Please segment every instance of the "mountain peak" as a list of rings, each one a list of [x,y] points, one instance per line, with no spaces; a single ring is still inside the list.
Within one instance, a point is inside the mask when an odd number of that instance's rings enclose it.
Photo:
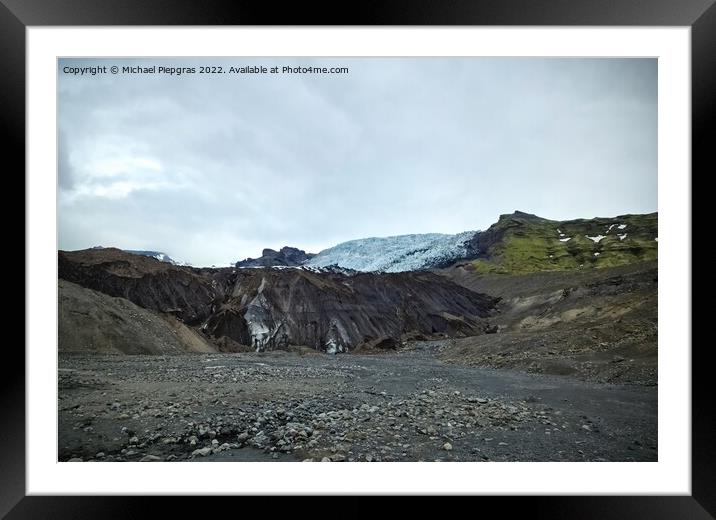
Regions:
[[[263,249],[261,257],[254,259],[250,257],[236,263],[236,267],[262,267],[285,266],[292,267],[301,265],[315,256],[315,254],[307,253],[303,250],[294,247],[284,246],[278,251],[268,248]]]
[[[516,209],[513,213],[509,214],[503,214],[499,216],[499,221],[508,220],[512,220],[517,219],[524,220],[543,221],[548,220],[537,215],[517,210]]]

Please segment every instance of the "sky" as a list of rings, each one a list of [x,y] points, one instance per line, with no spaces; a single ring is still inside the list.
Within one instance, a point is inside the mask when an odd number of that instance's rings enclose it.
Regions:
[[[657,59],[458,58],[221,58],[193,59],[58,59],[58,241],[62,251],[100,246],[161,251],[196,266],[225,265],[288,245],[314,252],[357,238],[433,232],[448,233],[485,229],[502,214],[518,210],[553,219],[604,217],[657,211]],[[110,73],[110,66],[196,67],[197,73]],[[283,66],[348,67],[348,73],[326,74],[281,72]],[[229,67],[278,66],[279,73],[230,73]],[[106,73],[78,75],[66,69],[106,65]],[[200,66],[223,66],[221,74],[198,74]]]

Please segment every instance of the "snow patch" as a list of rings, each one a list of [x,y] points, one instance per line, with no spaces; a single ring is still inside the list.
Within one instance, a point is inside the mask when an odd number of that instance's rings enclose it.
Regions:
[[[627,226],[627,224],[620,224],[619,226],[618,224],[618,229],[622,230],[626,228]]]
[[[594,255],[596,257],[597,257],[602,253],[598,252],[595,252]]]
[[[593,237],[591,236],[585,235],[585,237],[591,240],[596,243],[598,243],[603,239],[606,237],[603,235],[598,235]]]
[[[627,237],[627,233],[623,233],[625,234],[619,234],[617,235],[620,241],[624,240]]]
[[[658,238],[657,236],[654,240],[658,242]]]
[[[572,237],[569,237],[565,238],[560,238],[559,241],[562,242],[566,242],[570,240],[571,240]]]
[[[608,228],[606,232],[607,233],[609,233],[610,232],[612,228],[616,226],[616,224],[611,224]]]

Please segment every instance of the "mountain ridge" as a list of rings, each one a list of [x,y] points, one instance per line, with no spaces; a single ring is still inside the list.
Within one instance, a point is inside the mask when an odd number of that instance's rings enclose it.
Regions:
[[[213,340],[224,338],[259,351],[294,345],[335,353],[349,350],[371,343],[397,346],[403,338],[418,335],[422,337],[466,336],[490,332],[488,318],[497,300],[466,289],[437,274],[425,271],[400,273],[346,273],[335,270],[256,268],[196,268],[171,265],[149,257],[133,255],[117,249],[58,252],[58,278],[110,296],[124,298],[138,306],[163,315],[171,315],[185,324],[196,328]]]
[[[295,248],[283,247],[280,252],[265,248],[262,258],[245,260],[237,263],[236,267],[267,267],[278,266],[301,267],[322,267],[335,266],[362,272],[403,272],[417,270],[440,269],[461,261],[469,261],[471,266],[479,272],[512,273],[567,269],[611,267],[656,259],[658,251],[658,213],[632,214],[586,219],[552,220],[518,210],[512,213],[499,215],[498,221],[485,230],[464,232],[455,234],[427,233],[353,239],[323,250],[314,255]],[[306,256],[285,260],[283,250],[297,251]]]

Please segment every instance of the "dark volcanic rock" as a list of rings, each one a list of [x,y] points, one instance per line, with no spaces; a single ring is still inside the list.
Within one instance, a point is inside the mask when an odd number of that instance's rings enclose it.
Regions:
[[[480,334],[489,328],[487,320],[497,300],[462,287],[441,276],[428,272],[346,274],[334,271],[319,272],[303,269],[199,269],[176,266],[151,258],[128,254],[116,249],[59,252],[59,278],[114,296],[126,298],[140,307],[176,316],[186,323],[199,327],[223,351],[241,350],[244,345],[256,350],[284,349],[292,345],[309,347],[330,352],[342,352],[366,343],[375,344],[375,348],[392,348],[404,337],[459,337]]]
[[[242,261],[236,262],[236,267],[260,267],[283,266],[299,266],[315,256],[315,255],[296,248],[286,246],[277,251],[267,248],[262,251],[262,256],[256,259],[248,258]]]
[[[158,260],[172,264],[176,264],[177,262],[165,253],[160,251],[146,250],[122,250],[129,253],[142,256],[146,256],[154,258]],[[108,249],[102,246],[95,246],[89,249],[97,250]]]
[[[407,333],[457,337],[483,333],[488,326],[487,319],[497,300],[463,288],[435,274],[426,272],[386,273],[364,273],[348,276],[337,273],[319,273],[298,269],[286,269],[241,270],[232,293],[206,323],[205,331],[215,336],[228,336],[239,342],[261,350],[279,348],[289,344],[304,345],[330,352],[345,351],[358,345],[379,340],[385,348]]]
[[[105,248],[70,252],[58,251],[58,272],[59,278],[117,297],[123,297],[140,306],[152,310],[175,315],[188,324],[198,324],[205,320],[223,297],[223,292],[230,287],[232,269],[216,270],[196,269],[177,266],[149,257],[126,253],[116,248]]]

